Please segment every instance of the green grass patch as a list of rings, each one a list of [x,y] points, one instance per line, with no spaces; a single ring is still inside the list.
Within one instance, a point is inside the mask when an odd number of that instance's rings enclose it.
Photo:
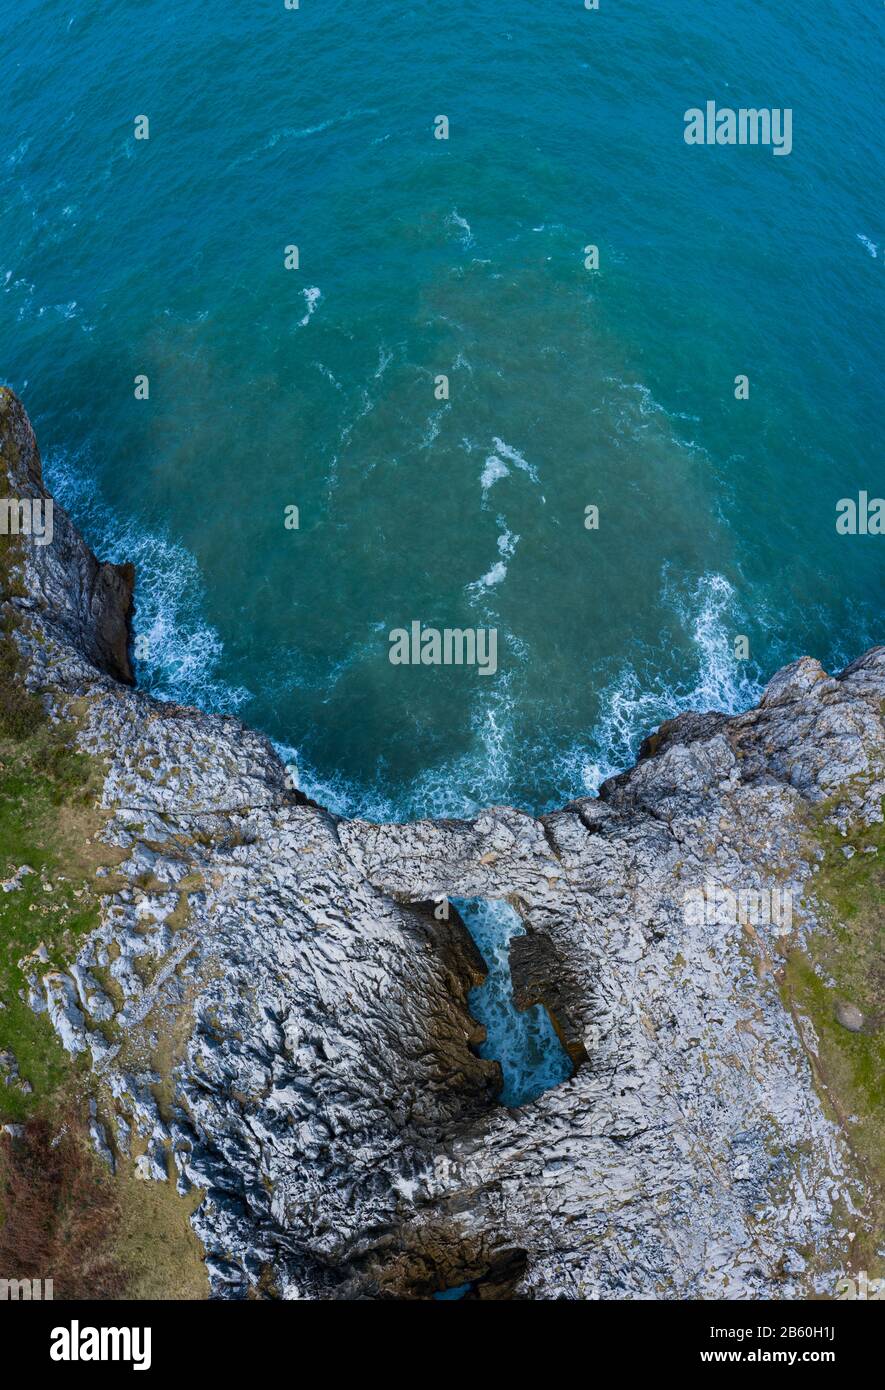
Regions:
[[[98,868],[114,868],[126,855],[100,842],[105,816],[97,807],[105,772],[100,761],[76,750],[76,722],[84,712],[76,701],[69,706],[70,724],[50,722],[40,696],[24,686],[24,663],[13,634],[27,619],[11,600],[24,596],[21,537],[0,535],[0,881],[11,879],[24,864],[31,869],[11,892],[0,891],[0,1052],[13,1055],[19,1073],[9,1086],[0,1079],[0,1123],[26,1122],[24,1139],[0,1138],[0,1253],[4,1269],[24,1278],[37,1251],[36,1276],[52,1269],[61,1297],[205,1298],[209,1292],[203,1252],[188,1219],[202,1194],[178,1197],[174,1183],[140,1182],[124,1160],[112,1179],[92,1153],[86,1130],[85,1097],[96,1090],[88,1053],[71,1060],[44,1014],[35,1014],[26,1002],[27,976],[68,967],[83,940],[99,923],[102,896],[120,886],[113,874],[97,878]],[[12,393],[0,387],[0,496],[14,495],[6,470],[16,449],[6,419]],[[185,925],[189,894],[201,885],[198,874],[181,884],[175,925]],[[119,1004],[119,991],[105,971],[95,971],[100,983]],[[163,1034],[170,1066],[175,1042]],[[45,958],[29,967],[28,960],[40,947]]]
[[[814,810],[809,828],[813,846],[825,852],[809,890],[819,910],[821,928],[809,936],[807,951],[792,951],[786,959],[782,985],[787,1006],[812,1021],[818,1040],[817,1054],[811,1059],[819,1092],[832,1118],[839,1123],[851,1147],[871,1202],[867,1231],[858,1233],[853,1259],[877,1277],[885,1274],[885,1266],[875,1253],[885,1232],[885,963],[885,824],[878,823],[842,834],[826,820],[838,804],[838,798]],[[851,1003],[864,1015],[861,1031],[853,1032],[838,1021],[838,1005]],[[849,858],[842,852],[848,846],[856,852]]]
[[[0,1049],[14,1054],[21,1075],[33,1088],[31,1095],[0,1083],[0,1118],[20,1120],[54,1094],[71,1073],[71,1063],[45,1016],[35,1014],[21,996],[27,992],[28,958],[42,946],[48,959],[38,972],[64,967],[75,954],[80,940],[98,925],[101,881],[95,882],[95,869],[114,852],[93,840],[103,818],[93,807],[92,767],[63,748],[44,765],[44,728],[37,739],[17,744],[0,740],[0,879],[10,880],[24,864],[34,871],[19,877],[20,887],[0,894]],[[50,770],[58,764],[64,771],[58,780]]]
[[[97,925],[100,901],[94,871],[115,854],[95,840],[104,818],[94,807],[103,777],[98,763],[75,748],[75,727],[49,721],[40,696],[24,686],[24,665],[14,634],[24,619],[11,600],[22,595],[22,537],[0,535],[0,786],[0,880],[10,880],[24,864],[34,871],[21,877],[19,887],[0,894],[0,1051],[13,1054],[21,1077],[32,1089],[0,1081],[0,1121],[19,1121],[42,1109],[72,1075],[73,1067],[45,1015],[36,1015],[21,996],[27,992],[27,972],[20,963],[42,945],[48,958],[40,972],[67,964],[76,952],[79,940]],[[11,393],[0,389],[0,495],[11,495],[7,468],[15,445],[4,424]]]

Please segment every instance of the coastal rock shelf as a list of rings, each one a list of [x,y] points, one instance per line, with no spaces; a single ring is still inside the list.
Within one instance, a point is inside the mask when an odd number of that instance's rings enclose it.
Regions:
[[[337,818],[286,787],[286,771],[266,739],[235,721],[156,701],[133,686],[121,634],[130,616],[131,574],[98,563],[57,506],[55,544],[20,547],[20,582],[6,591],[4,609],[28,684],[99,768],[107,881],[100,921],[61,968],[35,958],[27,966],[30,1006],[48,1017],[67,1051],[88,1062],[95,1103],[94,1138],[109,1160],[198,1197],[193,1216],[216,1296],[427,1298],[449,1289],[482,1298],[789,1297],[832,1290],[855,1253],[852,1234],[871,1227],[876,1184],[832,1098],[822,1057],[840,984],[807,959],[825,1011],[816,1019],[793,991],[790,962],[831,926],[813,890],[832,835],[847,844],[882,821],[885,647],[873,649],[834,678],[806,657],[775,675],[757,708],[738,716],[682,715],[647,740],[637,765],[586,798],[539,818],[502,806],[468,819],[381,825]],[[483,1038],[469,1002],[486,969],[458,914],[440,921],[433,909],[443,898],[516,903],[527,934],[512,945],[513,996],[520,1008],[544,1004],[570,1061],[560,1082],[514,1110],[498,1104],[499,1067],[477,1053]],[[790,892],[793,910],[788,936],[715,910],[698,921],[685,913],[686,896],[715,883],[727,889]],[[0,390],[0,447],[12,495],[43,495],[38,453],[21,404]]]

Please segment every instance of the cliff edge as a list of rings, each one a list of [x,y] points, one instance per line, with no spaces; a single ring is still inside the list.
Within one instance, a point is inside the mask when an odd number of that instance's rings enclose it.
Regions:
[[[556,813],[536,818],[509,807],[491,807],[472,820],[380,825],[338,818],[287,789],[285,770],[267,740],[233,720],[155,700],[133,686],[127,646],[133,587],[132,567],[100,564],[57,504],[52,544],[11,537],[2,586],[7,680],[28,693],[94,775],[90,918],[21,950],[21,999],[62,1045],[91,1101],[94,1141],[108,1163],[187,1196],[216,1296],[417,1298],[465,1284],[474,1298],[673,1298],[833,1296],[838,1275],[859,1266],[879,1274],[884,971],[882,946],[885,647],[875,647],[835,677],[807,656],[774,675],[757,707],[740,715],[684,714],[647,739],[636,766]],[[470,897],[509,900],[528,929],[512,956],[517,1001],[546,1004],[575,1067],[572,1078],[516,1111],[498,1105],[499,1067],[475,1054],[480,1034],[466,999],[484,968],[455,910],[439,921],[433,904]],[[35,439],[20,402],[0,390],[0,447],[10,496],[45,497]],[[10,911],[33,877],[10,862],[0,909]],[[22,732],[11,726],[0,740],[0,757]]]

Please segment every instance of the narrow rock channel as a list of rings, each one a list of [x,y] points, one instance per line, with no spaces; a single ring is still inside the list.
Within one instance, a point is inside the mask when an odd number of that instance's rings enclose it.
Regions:
[[[469,992],[470,1013],[487,1029],[487,1039],[478,1049],[480,1056],[498,1061],[503,1071],[503,1085],[499,1098],[504,1107],[517,1108],[535,1099],[546,1090],[559,1085],[573,1074],[572,1062],[559,1040],[546,1009],[540,1003],[520,1012],[514,1004],[510,964],[510,943],[513,938],[524,934],[525,929],[515,909],[503,900],[476,899],[452,899],[488,966],[489,973],[484,983]]]

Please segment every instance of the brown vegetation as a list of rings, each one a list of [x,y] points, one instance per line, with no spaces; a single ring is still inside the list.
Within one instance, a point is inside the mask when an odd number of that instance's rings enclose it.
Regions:
[[[82,1118],[73,1110],[51,1122],[41,1115],[28,1120],[20,1137],[0,1134],[0,1276],[7,1278],[52,1280],[55,1299],[118,1298],[125,1294],[126,1275],[112,1247],[120,1219],[117,1187],[92,1150]]]

